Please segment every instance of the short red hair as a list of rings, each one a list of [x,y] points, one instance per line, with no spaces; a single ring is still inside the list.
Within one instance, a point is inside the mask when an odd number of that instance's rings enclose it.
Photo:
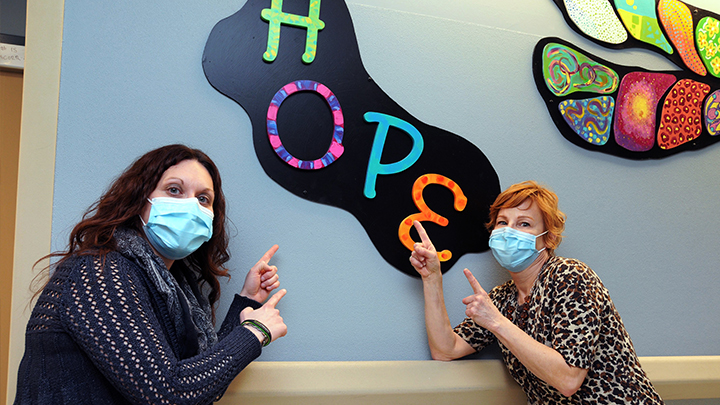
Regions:
[[[558,197],[554,192],[534,181],[525,181],[525,182],[514,184],[498,195],[495,201],[491,206],[489,210],[489,222],[485,224],[489,231],[493,231],[500,210],[507,208],[515,208],[522,204],[525,200],[529,199],[538,206],[542,214],[543,220],[547,233],[543,236],[548,252],[552,255],[561,242],[566,219],[566,215],[558,209]]]

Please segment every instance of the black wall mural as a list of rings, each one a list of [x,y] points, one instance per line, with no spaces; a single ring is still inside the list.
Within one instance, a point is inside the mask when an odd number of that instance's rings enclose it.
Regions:
[[[314,202],[335,206],[351,212],[363,226],[379,253],[392,265],[408,275],[417,276],[408,260],[413,240],[420,240],[410,225],[413,219],[422,221],[438,250],[446,272],[464,253],[486,251],[489,233],[484,228],[489,207],[500,190],[498,177],[489,161],[476,146],[460,136],[419,121],[385,94],[363,67],[350,15],[344,1],[272,0],[249,0],[237,13],[219,22],[209,36],[203,56],[203,69],[212,86],[241,105],[251,119],[255,152],[264,170],[275,182],[295,195]]]
[[[566,139],[582,148],[631,159],[663,158],[684,151],[701,149],[720,141],[720,15],[687,4],[678,0],[554,0],[568,24],[581,35],[597,43],[612,49],[640,47],[654,51],[678,65],[682,70],[658,72],[637,67],[617,65],[593,55],[566,41],[556,38],[543,38],[536,46],[533,57],[533,72],[537,87],[557,128]]]

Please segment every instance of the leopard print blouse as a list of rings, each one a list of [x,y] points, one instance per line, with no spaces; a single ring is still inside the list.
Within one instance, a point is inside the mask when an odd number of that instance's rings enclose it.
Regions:
[[[572,397],[565,397],[554,388],[534,375],[499,341],[503,359],[511,374],[527,395],[529,404],[664,404],[641,367],[631,340],[611,299],[608,292],[597,275],[585,264],[577,260],[553,256],[544,265],[525,303],[518,306],[516,288],[512,280],[494,288],[489,295],[500,312],[534,339],[558,351],[569,365],[589,370],[586,378],[579,390]],[[478,351],[497,339],[493,334],[467,318],[454,331]]]

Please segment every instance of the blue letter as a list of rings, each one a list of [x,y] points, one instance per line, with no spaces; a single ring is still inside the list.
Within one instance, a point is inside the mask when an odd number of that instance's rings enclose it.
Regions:
[[[407,122],[396,117],[380,113],[372,112],[368,112],[364,114],[364,119],[368,122],[376,122],[379,124],[376,132],[368,164],[364,191],[364,195],[368,198],[372,199],[376,196],[375,187],[377,175],[382,174],[395,174],[404,171],[415,163],[422,153],[424,146],[424,141],[421,134],[414,126]],[[413,141],[412,149],[408,155],[399,162],[388,164],[382,164],[380,162],[388,131],[391,125],[400,129],[410,135]]]

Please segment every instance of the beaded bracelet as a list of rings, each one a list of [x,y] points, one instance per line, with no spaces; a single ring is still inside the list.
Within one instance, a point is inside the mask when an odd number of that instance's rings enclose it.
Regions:
[[[264,324],[257,320],[251,319],[247,319],[241,323],[241,326],[249,325],[260,332],[264,337],[262,344],[263,347],[267,346],[272,340],[272,336],[270,331]]]

